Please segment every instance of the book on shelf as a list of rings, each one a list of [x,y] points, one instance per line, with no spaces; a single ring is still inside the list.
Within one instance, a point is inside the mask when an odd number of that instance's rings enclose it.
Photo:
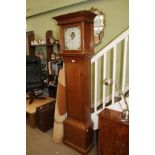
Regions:
[[[62,68],[63,63],[61,62],[53,61],[49,61],[48,63],[48,67],[49,75],[54,75],[58,76],[58,75],[60,68]]]

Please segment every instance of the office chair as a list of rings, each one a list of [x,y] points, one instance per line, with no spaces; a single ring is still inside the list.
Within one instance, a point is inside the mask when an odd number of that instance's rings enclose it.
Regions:
[[[43,72],[43,68],[47,67],[46,66],[45,64],[41,64],[41,61],[39,57],[31,55],[27,55],[26,58],[26,93],[28,93],[29,97],[27,98],[30,98],[29,104],[33,102],[34,98],[47,99],[38,95],[43,95],[41,94],[37,95],[36,96],[35,91],[40,90],[41,90],[48,87],[48,83],[46,82],[48,78],[47,72],[46,74],[44,70]]]

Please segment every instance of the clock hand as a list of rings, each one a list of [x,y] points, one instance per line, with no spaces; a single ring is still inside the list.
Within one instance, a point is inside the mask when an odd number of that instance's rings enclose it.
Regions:
[[[73,32],[71,32],[70,36],[73,40],[75,37],[75,33]]]

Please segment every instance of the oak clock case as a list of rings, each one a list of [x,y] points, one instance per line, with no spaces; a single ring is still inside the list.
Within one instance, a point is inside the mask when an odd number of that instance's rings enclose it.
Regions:
[[[83,154],[87,154],[93,146],[93,123],[91,119],[91,77],[91,61],[90,61],[94,51],[94,38],[93,25],[95,14],[89,11],[81,11],[58,16],[53,18],[58,21],[59,28],[60,50],[64,61],[66,85],[66,98],[67,114],[67,118],[64,122],[64,143],[72,148],[77,151]]]

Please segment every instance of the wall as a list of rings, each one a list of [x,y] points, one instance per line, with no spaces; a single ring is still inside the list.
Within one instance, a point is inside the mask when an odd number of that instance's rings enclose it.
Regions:
[[[79,3],[86,1],[89,1],[87,0],[63,0],[65,1],[61,0],[26,0],[26,15],[27,17],[38,14],[49,11],[64,7]]]
[[[129,24],[129,1],[127,0],[92,0],[78,4],[65,7],[51,11],[38,15],[27,18],[26,23],[27,21],[27,31],[34,31],[36,35],[36,38],[41,38],[43,39],[47,30],[52,30],[55,38],[58,39],[58,27],[56,22],[52,17],[64,14],[81,10],[88,10],[92,7],[93,7],[97,8],[105,13],[106,23],[105,31],[104,33],[104,37],[101,44],[94,48],[94,51],[97,52],[101,49],[112,40],[119,34],[128,28]],[[111,70],[112,66],[111,61],[111,56],[109,56],[108,68],[109,72],[109,77],[111,77]],[[117,69],[119,77],[117,77],[118,81],[120,81],[121,77],[121,67],[117,67]],[[129,84],[129,78],[128,73],[129,75],[129,70],[127,70],[127,74],[126,85],[127,87]],[[118,59],[117,58],[118,66],[121,66],[121,56],[120,55]],[[101,85],[102,81],[103,80],[99,79],[99,90],[103,89]],[[98,78],[103,76],[99,76],[102,74],[101,68],[103,67],[99,67],[99,74]],[[100,101],[102,97],[102,90],[99,96],[98,95],[98,100]],[[119,47],[118,46],[119,50],[120,48],[119,53],[121,53],[121,48]],[[99,66],[103,66],[101,64],[104,62],[100,62]],[[107,91],[110,92],[110,89]],[[91,73],[94,74],[94,72]],[[108,92],[107,95],[109,94]]]
[[[104,38],[101,44],[96,47],[95,48],[95,52],[96,52],[109,42],[116,36],[128,27],[129,24],[128,17],[129,10],[128,5],[128,0],[98,0],[94,1],[89,1],[78,4],[77,4],[59,9],[54,10],[50,12],[45,13],[27,18],[26,23],[27,21],[27,27],[26,31],[31,31],[32,29],[35,33],[37,38],[42,38],[44,37],[47,30],[52,30],[55,38],[58,38],[58,27],[56,22],[52,17],[59,15],[68,13],[81,10],[89,10],[92,6],[104,12],[106,16],[106,25]]]

